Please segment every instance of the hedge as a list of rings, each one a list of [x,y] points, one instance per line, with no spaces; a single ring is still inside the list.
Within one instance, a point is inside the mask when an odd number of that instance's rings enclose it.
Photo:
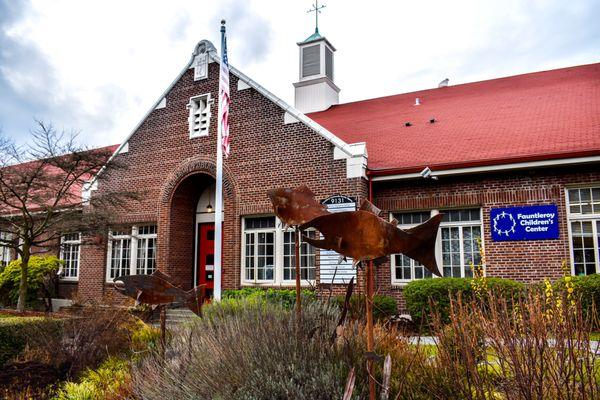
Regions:
[[[8,361],[19,355],[28,344],[31,347],[42,344],[38,341],[48,338],[48,335],[55,335],[60,336],[62,333],[62,320],[44,317],[16,317],[10,317],[0,318],[0,367]],[[44,335],[39,334],[43,331]]]
[[[397,305],[396,301],[393,297],[385,295],[374,295],[373,300],[373,316],[375,320],[382,321],[397,314]],[[349,319],[363,319],[365,315],[365,295],[353,295],[350,300],[349,315]],[[337,304],[340,308],[342,307],[346,296],[337,296],[333,298],[334,304]]]
[[[579,297],[584,314],[588,318],[590,318],[597,328],[600,328],[600,274],[591,274],[593,275],[581,276],[573,276],[569,278],[572,283],[575,296]],[[554,283],[554,287],[559,290],[565,289],[565,278],[562,278]]]
[[[277,289],[269,288],[267,289],[252,287],[233,290],[223,290],[223,299],[235,299],[264,300],[270,303],[280,304],[287,308],[292,308],[296,301],[296,291],[291,289]],[[316,298],[315,291],[304,289],[302,292],[302,299],[313,300]]]
[[[416,280],[411,282],[405,287],[403,292],[406,303],[406,307],[413,321],[417,324],[429,325],[434,312],[439,312],[442,322],[447,323],[449,319],[450,297],[460,295],[464,299],[468,300],[473,298],[473,291],[472,278],[438,278],[430,279]],[[526,286],[522,283],[507,279],[497,278],[486,278],[487,287],[494,293],[501,296],[517,296],[525,290]],[[435,309],[430,308],[433,303]]]

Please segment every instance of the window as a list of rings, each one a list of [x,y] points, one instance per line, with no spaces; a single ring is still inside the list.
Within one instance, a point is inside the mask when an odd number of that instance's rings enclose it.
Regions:
[[[245,234],[245,279],[248,281],[261,282],[274,280],[275,257],[275,217],[260,217],[256,218],[245,218]]]
[[[191,98],[189,103],[187,106],[189,110],[189,132],[190,138],[205,136],[208,136],[209,132],[209,127],[211,114],[210,110],[211,102],[209,93],[205,95],[197,96]]]
[[[0,267],[2,267],[8,264],[12,259],[12,248],[8,247],[9,246],[3,245],[0,241]],[[0,230],[0,240],[6,241],[10,241],[10,234],[6,232],[1,232]]]
[[[407,282],[416,279],[431,278],[432,274],[423,265],[403,254],[393,254],[391,258],[394,276],[394,280],[400,282]],[[393,214],[394,218],[398,221],[398,228],[407,229],[415,226],[429,219],[432,214],[428,211],[426,212],[416,212]]]
[[[283,280],[291,281],[295,281],[296,277],[295,260],[295,231],[284,231],[284,249]],[[300,240],[300,276],[302,280],[315,280],[316,268],[316,263],[315,248],[309,244]],[[314,231],[305,232],[312,237],[315,235]]]
[[[480,209],[468,209],[464,210],[451,210],[443,211],[444,215],[440,226],[441,234],[441,242],[442,270],[444,277],[473,277],[472,265],[479,265],[481,262],[481,256],[478,242],[480,242],[482,237],[482,231]]]
[[[600,273],[600,248],[599,244],[600,240],[600,187],[589,187],[585,188],[575,188],[567,190],[567,198],[570,240],[571,244],[572,268],[573,275],[587,275],[596,273]]]
[[[77,280],[78,278],[80,259],[81,233],[70,233],[62,235],[61,240],[61,245],[60,258],[64,261],[64,265],[62,279],[69,280]]]
[[[479,244],[482,239],[482,225],[480,209],[466,209],[462,210],[441,210],[444,215],[440,227],[436,244],[436,253],[439,267],[445,277],[473,277],[472,265],[481,265],[481,255],[479,249]],[[392,272],[392,279],[394,283],[401,284],[417,279],[430,278],[434,276],[423,265],[403,254],[396,254],[391,256]],[[392,215],[398,222],[398,228],[408,229],[424,222],[438,211],[396,213]]]
[[[111,281],[118,276],[138,274],[150,274],[156,270],[156,262],[157,230],[156,225],[146,225],[142,226],[134,226],[127,229],[113,230],[109,232],[107,280]]]
[[[156,225],[149,226],[143,226],[138,228],[137,251],[136,274],[152,274],[156,269],[156,242],[157,238]]]
[[[255,283],[262,284],[291,284],[295,279],[295,233],[291,230],[284,230],[281,221],[273,216],[262,216],[260,217],[245,217],[243,221],[242,267],[242,281],[247,284]],[[301,279],[305,281],[314,281],[316,273],[316,259],[315,248],[307,243],[300,243],[300,251]]]

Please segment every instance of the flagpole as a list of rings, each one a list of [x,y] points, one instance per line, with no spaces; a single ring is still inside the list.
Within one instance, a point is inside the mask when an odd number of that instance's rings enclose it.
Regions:
[[[216,173],[215,208],[215,223],[214,276],[214,285],[213,298],[216,302],[221,300],[221,287],[222,265],[222,225],[223,201],[222,190],[223,160],[222,137],[222,124],[220,120],[222,112],[222,100],[219,92],[218,114],[219,116],[217,139]],[[221,20],[221,49],[223,49],[225,44],[225,20]]]

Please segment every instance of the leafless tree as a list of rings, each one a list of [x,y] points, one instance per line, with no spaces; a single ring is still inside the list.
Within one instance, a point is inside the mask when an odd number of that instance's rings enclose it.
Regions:
[[[112,170],[124,168],[116,159],[111,159],[113,153],[111,149],[90,149],[77,144],[77,134],[57,130],[50,124],[37,120],[30,144],[19,146],[0,133],[0,229],[4,234],[0,236],[0,245],[14,250],[21,260],[21,277],[17,310],[24,311],[28,283],[27,278],[28,266],[31,255],[36,249],[55,244],[59,241],[61,233],[78,232],[87,237],[106,232],[111,213],[117,208],[122,208],[130,200],[135,200],[138,196],[133,192],[115,191],[102,187],[102,179]],[[103,190],[93,190],[100,186]]]

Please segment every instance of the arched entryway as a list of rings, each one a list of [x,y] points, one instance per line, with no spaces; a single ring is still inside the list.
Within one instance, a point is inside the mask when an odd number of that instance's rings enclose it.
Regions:
[[[171,198],[169,209],[168,231],[164,233],[168,236],[166,242],[166,271],[174,280],[180,286],[188,289],[197,284],[199,276],[197,272],[199,234],[198,229],[198,218],[208,224],[212,222],[214,227],[214,213],[196,213],[207,201],[206,197],[210,195],[210,188],[214,188],[214,178],[208,174],[198,173],[189,175],[182,179],[175,189]]]
[[[200,283],[208,283],[212,278],[212,255],[214,251],[214,244],[213,240],[215,195],[214,163],[203,159],[193,159],[185,162],[168,177],[163,187],[159,212],[158,233],[158,268],[172,277],[174,284],[187,290]],[[223,257],[223,287],[235,287],[240,280],[235,278],[239,273],[235,264],[237,243],[233,238],[238,237],[236,221],[234,185],[230,174],[226,170],[223,188],[224,206],[223,231],[225,247]]]

